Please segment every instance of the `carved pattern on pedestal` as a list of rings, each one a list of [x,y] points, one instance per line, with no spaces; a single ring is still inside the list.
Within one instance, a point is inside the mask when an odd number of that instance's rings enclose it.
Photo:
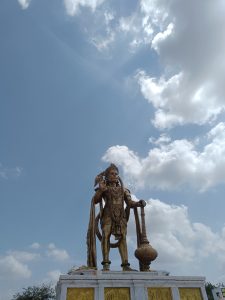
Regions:
[[[94,288],[68,288],[67,291],[67,296],[66,300],[94,300]]]
[[[158,287],[160,288],[148,288],[148,300],[172,300],[172,298],[171,289],[169,288],[164,288]]]
[[[104,288],[104,300],[130,300],[130,289],[128,288],[111,288],[107,287],[109,288]]]
[[[201,290],[198,288],[179,288],[180,299],[183,300],[201,300],[203,299],[201,294]]]

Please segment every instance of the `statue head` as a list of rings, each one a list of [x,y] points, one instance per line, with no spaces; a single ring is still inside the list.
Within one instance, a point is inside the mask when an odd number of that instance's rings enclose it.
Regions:
[[[116,165],[112,164],[105,170],[104,174],[105,172],[105,178],[107,182],[114,182],[118,183],[119,181],[119,170]]]
[[[95,186],[101,181],[104,180],[107,182],[116,182],[118,184],[122,185],[122,182],[119,176],[119,170],[116,165],[111,163],[109,167],[104,171],[96,176],[95,181],[94,187]]]
[[[106,179],[107,178],[110,172],[113,171],[117,172],[118,176],[119,174],[119,170],[115,164],[111,163],[109,167],[104,171],[105,175]]]

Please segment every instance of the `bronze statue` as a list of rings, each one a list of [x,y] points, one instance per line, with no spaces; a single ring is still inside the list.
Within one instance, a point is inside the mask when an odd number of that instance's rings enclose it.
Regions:
[[[105,271],[110,269],[110,263],[109,257],[110,247],[118,247],[122,262],[121,266],[124,271],[131,271],[130,265],[128,261],[128,255],[126,238],[127,232],[127,223],[129,218],[130,208],[144,207],[146,204],[144,200],[134,201],[131,198],[130,191],[124,187],[121,179],[119,176],[119,169],[112,163],[106,170],[98,175],[95,180],[95,187],[98,183],[95,194],[92,200],[92,204],[87,238],[88,254],[88,262],[87,260],[88,267],[97,268],[95,234],[101,241],[101,246],[103,259],[102,264]],[[95,205],[100,204],[100,211],[97,217],[95,219]],[[115,237],[116,243],[110,243],[110,238],[111,234]],[[98,229],[98,223],[100,219],[102,234],[102,236]],[[124,203],[127,206],[124,208]]]

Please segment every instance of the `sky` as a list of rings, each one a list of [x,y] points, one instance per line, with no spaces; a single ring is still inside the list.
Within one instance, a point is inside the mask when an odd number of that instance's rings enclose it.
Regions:
[[[91,199],[94,193],[94,178],[112,162],[118,166],[125,186],[130,189],[134,200],[146,199],[146,222],[148,237],[152,246],[158,251],[158,258],[151,265],[152,270],[166,270],[172,275],[205,276],[207,281],[214,283],[225,282],[225,223],[224,219],[225,171],[225,60],[225,4],[223,0],[142,0],[138,1],[132,0],[0,0],[0,198],[0,300],[7,300],[27,286],[50,282],[54,285],[61,274],[66,274],[72,266],[79,267],[86,264],[86,239]],[[136,242],[134,220],[131,213],[128,230],[129,259],[132,267],[137,268],[137,261],[134,257]],[[120,271],[120,258],[116,248],[111,253],[112,269]],[[98,267],[101,268],[101,253],[98,242]]]

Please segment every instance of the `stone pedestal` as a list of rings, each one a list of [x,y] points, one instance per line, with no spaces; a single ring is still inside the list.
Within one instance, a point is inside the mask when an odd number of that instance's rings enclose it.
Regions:
[[[207,297],[204,286],[205,277],[187,276],[169,276],[168,272],[163,271],[139,272],[104,271],[96,270],[82,270],[74,271],[69,275],[61,275],[57,284],[56,290],[57,292],[57,300],[207,300]]]

